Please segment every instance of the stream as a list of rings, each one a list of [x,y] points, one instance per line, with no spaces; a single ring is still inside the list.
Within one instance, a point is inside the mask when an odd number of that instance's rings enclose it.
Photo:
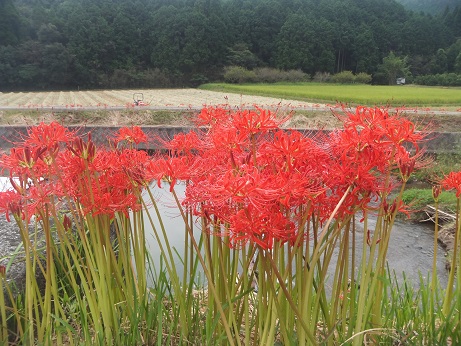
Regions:
[[[390,270],[395,272],[397,278],[402,279],[404,274],[413,284],[416,289],[420,283],[420,273],[425,281],[432,270],[433,256],[434,226],[430,223],[417,223],[409,221],[396,220],[391,235],[387,257]],[[168,192],[168,188],[165,187],[161,190],[155,187],[155,196],[160,201],[158,205],[168,234],[170,245],[176,249],[179,254],[183,254],[184,246],[184,223],[179,215],[173,199]],[[146,240],[156,268],[160,266],[160,251],[150,225],[146,225]],[[439,281],[442,287],[446,287],[447,283],[448,273],[445,268],[445,250],[438,244],[437,257],[437,270]],[[362,243],[364,234],[362,225],[357,221],[356,243],[357,255],[361,252]],[[179,197],[184,195],[185,185],[176,184],[175,189]],[[180,275],[182,275],[181,260],[176,256],[176,263]],[[373,230],[376,220],[369,216],[369,229]],[[334,267],[334,259],[330,267]],[[196,234],[198,239],[199,234],[197,229]],[[339,253],[337,248],[335,254]]]
[[[433,252],[433,224],[414,223],[407,221],[396,221],[392,233],[387,256],[390,269],[396,273],[397,278],[402,278],[403,271],[407,278],[412,281],[415,287],[419,286],[419,277],[420,273],[425,279],[432,270]],[[175,248],[177,252],[173,254],[180,278],[182,275],[182,265],[178,254],[183,254],[184,248],[184,238],[185,230],[183,221],[178,212],[173,199],[166,186],[162,189],[153,189],[154,196],[160,201],[158,204],[166,230],[171,248]],[[3,221],[0,225],[0,258],[8,255],[8,251],[15,248],[20,240],[19,234],[11,234],[13,228]],[[155,269],[160,268],[160,250],[152,230],[152,226],[146,221],[146,239],[148,250],[151,255]],[[441,286],[446,287],[448,274],[445,268],[445,251],[439,245],[438,250],[437,271]],[[359,224],[356,234],[357,253],[360,253],[364,233]],[[175,190],[179,196],[184,195],[185,185],[177,183]],[[7,179],[2,177],[0,181],[0,191],[6,188]],[[373,220],[369,220],[369,228],[374,229]],[[197,239],[199,231],[197,227]],[[158,221],[155,226],[158,227]]]

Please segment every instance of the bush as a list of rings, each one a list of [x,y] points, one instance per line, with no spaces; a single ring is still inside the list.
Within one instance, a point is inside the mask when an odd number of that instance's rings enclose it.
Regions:
[[[350,71],[343,71],[341,72],[336,74],[332,76],[331,80],[335,83],[347,84],[351,84],[355,82],[355,78],[354,74]]]
[[[230,66],[225,68],[224,77],[225,82],[230,83],[247,83],[256,81],[256,75],[254,71],[251,71],[243,67],[237,66]]]
[[[329,82],[331,78],[331,74],[327,72],[316,72],[313,78],[314,81],[317,82]]]
[[[307,74],[298,69],[299,70],[289,70],[284,72],[285,80],[289,82],[299,82],[308,81],[310,80],[310,76]]]
[[[451,73],[442,73],[444,74],[424,75],[415,77],[415,83],[420,85],[435,86],[461,86],[461,74]]]
[[[372,78],[373,77],[369,74],[362,72],[361,72],[355,75],[355,83],[362,84],[368,84],[371,82]]]
[[[371,82],[372,78],[372,76],[366,73],[362,72],[359,73],[355,75],[350,71],[343,71],[341,72],[336,74],[331,77],[331,81],[335,83],[348,84],[358,83],[361,84],[367,84]]]
[[[261,67],[263,68],[258,68],[254,70],[254,72],[256,76],[256,80],[257,82],[266,83],[273,83],[281,81],[283,79],[282,75],[282,71],[277,69],[265,67]]]

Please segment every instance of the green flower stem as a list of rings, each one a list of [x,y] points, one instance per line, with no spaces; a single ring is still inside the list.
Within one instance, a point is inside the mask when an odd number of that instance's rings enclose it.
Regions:
[[[347,332],[346,334],[349,339],[351,337],[355,328],[356,299],[357,287],[356,281],[357,279],[355,275],[356,263],[356,235],[355,216],[352,220],[352,232],[351,259],[350,290],[349,295],[350,299],[345,301],[349,308],[348,314],[349,318],[349,323],[347,327]],[[344,313],[343,320],[347,317],[346,313],[347,313],[345,308],[342,313]]]
[[[114,293],[112,289],[112,276],[110,270],[110,262],[107,257],[109,256],[105,240],[105,234],[104,230],[109,230],[103,226],[104,222],[100,217],[86,216],[91,243],[90,250],[94,255],[94,265],[89,264],[90,276],[95,286],[95,289],[98,294],[98,303],[104,328],[97,337],[101,338],[103,335],[106,342],[112,342],[116,326],[116,321],[114,308],[115,304]]]
[[[437,255],[438,249],[439,219],[439,201],[437,197],[435,200],[435,224],[433,248],[433,253],[434,253],[433,257],[432,272],[431,289],[432,293],[431,304],[432,314],[434,308],[433,303],[434,305],[435,292],[437,288]]]
[[[315,267],[320,265],[320,257],[328,246],[328,244],[332,242],[335,237],[328,238],[327,234],[330,234],[329,228],[332,221],[351,189],[350,185],[346,190],[325,224],[319,236],[315,231],[314,234],[314,247],[312,251],[312,255],[309,261],[311,263],[310,268],[311,268],[305,276],[303,297],[306,297],[301,311],[307,311],[310,309],[314,312],[309,315],[303,323],[307,323],[310,327],[309,332],[306,328],[306,333],[309,338],[309,335],[313,336],[316,330],[317,320],[317,314],[320,307],[313,302],[311,304],[311,300],[313,296],[312,290],[314,286],[315,279],[314,278]],[[315,291],[320,292],[323,288],[323,284],[322,281]],[[339,232],[341,228],[337,227],[336,232]],[[321,302],[323,301],[316,298],[316,302]],[[303,324],[300,325],[304,328]],[[324,240],[326,236],[326,240]],[[325,309],[324,313],[326,313]]]
[[[455,226],[456,231],[451,262],[451,266],[448,280],[447,287],[444,298],[442,310],[444,316],[448,316],[450,311],[453,298],[454,280],[457,267],[458,248],[460,245],[460,227],[461,227],[459,218],[461,211],[460,206],[461,208],[461,204],[460,202],[461,198],[457,198],[456,228]]]
[[[338,262],[335,269],[335,273],[333,281],[332,294],[332,305],[329,325],[335,325],[337,317],[341,314],[338,312],[347,300],[348,282],[349,256],[349,242],[350,222],[344,230],[343,238],[340,241],[339,248]],[[339,325],[343,328],[347,326],[347,322],[344,318]],[[355,266],[353,262],[351,266]]]
[[[31,249],[32,245],[30,241],[28,229],[28,225],[25,225],[19,215],[15,214],[14,215],[15,220],[19,227],[22,242],[24,246],[26,275],[25,282],[25,314],[25,330],[24,330],[26,338],[22,341],[31,346],[35,344],[34,335],[34,315],[33,315],[36,302],[35,301],[35,285],[36,283],[34,267],[31,258]]]
[[[271,267],[271,273],[275,275],[278,280],[278,283],[295,315],[299,317],[304,316],[300,312],[298,308],[287,290],[286,286],[280,273],[277,268],[277,266],[273,259],[270,255],[264,254],[264,250],[262,252],[264,260],[269,262]],[[310,332],[305,320],[300,317],[300,323],[306,335],[313,344],[317,344],[314,337],[314,334]]]
[[[360,285],[361,289],[359,293],[357,305],[357,311],[355,320],[354,331],[354,335],[358,333],[363,330],[363,324],[366,299],[368,296],[368,286],[365,286],[370,275],[371,267],[372,266],[371,262],[374,257],[374,251],[376,246],[376,242],[375,235],[377,235],[376,229],[374,235],[369,255],[367,257],[368,248],[367,237],[364,233],[362,248],[362,259],[360,269]],[[368,212],[364,210],[364,232],[366,233],[368,230]],[[354,341],[358,339],[360,340],[356,342],[356,346],[361,344],[360,338],[355,338],[354,336]],[[364,294],[363,292],[367,292]]]
[[[213,283],[212,277],[204,259],[201,254],[200,249],[193,236],[191,228],[189,228],[186,221],[187,231],[190,233],[194,248],[196,252],[196,256],[198,257],[203,268],[208,281],[208,288],[211,292],[216,302],[217,308],[222,322],[228,339],[228,343],[233,346],[234,344],[228,321],[227,320],[221,303],[217,292]],[[180,206],[181,204],[174,189],[171,191],[178,206],[183,220],[187,219],[186,218],[184,211]]]
[[[87,271],[81,270],[85,268],[81,264],[85,263],[85,259],[79,253],[77,244],[75,241],[74,236],[68,237],[67,232],[60,221],[57,225],[57,233],[62,255],[64,259],[63,267],[68,268],[67,273],[73,292],[77,293],[75,296],[82,313],[88,309],[90,312],[90,316],[97,317],[94,321],[92,320],[85,324],[83,329],[86,341],[91,339],[90,329],[86,328],[91,322],[94,326],[94,330],[101,330],[100,320],[95,291],[90,285],[92,282]],[[77,223],[77,236],[81,239],[85,239],[85,232]],[[73,271],[76,270],[78,276],[81,280],[80,284],[77,283],[77,279]],[[83,291],[83,295],[79,295],[80,287]],[[85,296],[85,300],[82,300],[81,296]],[[83,240],[82,242],[83,246],[86,246]]]
[[[160,234],[156,227],[148,206],[142,198],[143,209],[147,216],[153,231],[154,236],[156,240],[163,258],[165,259],[165,264],[169,277],[172,282],[174,292],[178,293],[175,296],[176,301],[179,305],[179,315],[181,332],[183,336],[189,336],[189,325],[187,322],[185,298],[180,294],[181,290],[181,285],[179,280],[172,250],[168,240],[168,238],[161,215],[154,197],[150,188],[146,188],[149,196],[150,201],[154,208],[160,228],[161,235],[163,238],[163,242],[161,239]]]
[[[4,293],[4,289],[7,285],[6,277],[1,273],[0,274],[0,317],[1,321],[0,330],[0,343],[3,345],[8,345],[8,331],[7,324],[6,311]]]

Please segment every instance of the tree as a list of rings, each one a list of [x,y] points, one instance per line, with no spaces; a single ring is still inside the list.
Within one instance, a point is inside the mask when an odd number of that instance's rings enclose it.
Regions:
[[[0,46],[3,45],[15,44],[18,41],[19,33],[20,22],[18,13],[13,3],[13,1],[9,0],[0,0]]]
[[[439,73],[443,73],[447,71],[448,64],[446,51],[444,49],[440,48],[441,49],[438,49],[432,61],[431,72],[436,74]]]
[[[277,39],[276,62],[278,68],[287,70],[291,69],[293,70],[300,69],[304,72],[312,74],[316,72],[333,72],[335,61],[334,49],[332,44],[333,40],[333,28],[330,22],[323,18],[317,19],[303,15],[296,14],[290,16],[282,27]]]
[[[396,56],[394,52],[391,51],[388,56],[383,58],[383,63],[378,66],[378,70],[377,74],[380,74],[386,77],[389,85],[396,84],[396,77],[406,77],[410,76],[410,72],[408,64],[408,57],[406,56],[402,58]]]
[[[461,73],[461,53],[460,53],[455,60],[455,72],[457,73]]]
[[[228,53],[226,57],[226,61],[228,65],[233,66],[240,66],[248,69],[252,69],[256,67],[261,64],[260,60],[250,51],[248,45],[245,43],[238,43],[228,48]]]
[[[370,27],[364,23],[361,23],[358,29],[353,38],[353,44],[352,59],[353,65],[351,66],[352,70],[356,73],[361,72],[365,72],[370,73],[374,72],[380,60],[379,55],[379,50],[378,46],[375,41],[373,33]]]

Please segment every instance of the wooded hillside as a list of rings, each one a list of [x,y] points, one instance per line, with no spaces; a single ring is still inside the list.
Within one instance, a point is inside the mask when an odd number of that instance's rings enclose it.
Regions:
[[[461,36],[461,8],[457,7],[443,14],[435,15],[411,12],[393,0],[78,0],[0,0],[0,90],[148,87],[188,86],[221,79],[224,67],[236,65],[251,69],[257,67],[300,70],[311,75],[321,72],[333,74],[342,71],[363,72],[374,75],[381,60],[391,52],[400,57],[407,56],[412,76],[449,72],[461,73],[461,41],[456,42]]]

